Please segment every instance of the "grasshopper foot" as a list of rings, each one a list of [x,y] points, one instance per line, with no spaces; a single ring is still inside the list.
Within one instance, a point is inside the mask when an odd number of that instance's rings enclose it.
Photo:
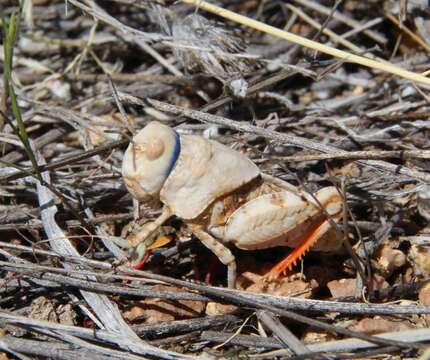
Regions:
[[[150,255],[150,251],[147,247],[145,243],[140,243],[134,248],[133,255],[133,260],[131,261],[131,265],[134,269],[139,270],[143,267],[144,263],[146,262]]]
[[[128,251],[129,255],[133,260],[130,261],[133,268],[137,269],[141,269],[144,264],[150,255],[150,251],[147,246],[147,242],[141,242],[136,245],[132,245],[129,241],[120,237],[110,237],[111,241],[115,243],[118,246]]]

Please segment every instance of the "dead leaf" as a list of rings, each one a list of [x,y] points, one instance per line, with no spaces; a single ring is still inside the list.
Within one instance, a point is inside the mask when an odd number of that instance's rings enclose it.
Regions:
[[[419,303],[424,306],[430,306],[430,283],[429,283],[425,285],[420,289],[418,299],[419,297]]]
[[[263,293],[280,296],[295,296],[303,298],[310,298],[312,294],[312,290],[318,287],[318,283],[314,280],[307,282],[301,274],[296,274],[273,281],[269,282],[264,276],[249,271],[241,274],[239,282],[241,288],[248,292]]]
[[[56,313],[54,305],[52,301],[43,296],[40,296],[31,303],[28,316],[32,319],[48,321],[58,323],[58,317]]]
[[[411,262],[412,266],[414,267],[414,271],[416,275],[420,275],[426,277],[430,276],[430,250],[428,247],[424,246],[412,245],[408,253],[408,257]]]
[[[335,336],[331,334],[318,329],[310,328],[303,335],[301,340],[306,343],[321,343],[333,340],[337,339],[336,338]]]
[[[348,297],[352,297],[356,295],[356,279],[348,278],[343,279],[330,281],[327,285],[330,291],[333,298]]]
[[[73,308],[74,307],[70,304],[61,304],[56,308],[56,312],[58,317],[59,323],[66,325],[76,325],[76,321],[77,315]]]
[[[43,296],[40,296],[34,300],[30,306],[28,317],[33,319],[42,320],[58,323],[66,325],[76,325],[76,321],[77,315],[73,308],[73,306],[69,304],[61,304],[57,306],[54,301]]]
[[[357,164],[355,162],[351,162],[351,163],[345,165],[340,168],[335,168],[333,174],[334,176],[338,176],[359,177],[361,173],[361,171]]]
[[[234,305],[228,304],[223,304],[215,302],[209,302],[206,307],[206,312],[205,310],[206,315],[211,316],[219,315],[223,315],[232,313],[237,310],[238,307]]]
[[[424,218],[429,221],[430,221],[430,186],[425,186],[422,190],[418,192],[417,206],[419,214]]]
[[[96,146],[106,143],[106,138],[98,134],[97,132],[88,130],[87,133],[91,143]],[[101,119],[112,122],[116,122],[123,125],[126,120],[121,113],[115,113],[113,114],[107,114],[100,116]],[[112,128],[102,125],[95,126],[96,130],[105,134],[107,138],[114,140],[118,140],[120,138],[119,134],[113,132],[109,132]],[[127,116],[131,123],[130,125],[134,125],[136,121],[132,116]],[[120,129],[115,129],[118,130]]]
[[[385,278],[379,275],[375,274],[374,276],[373,274],[373,280],[372,282],[373,290],[380,290],[388,288],[390,286],[386,280],[385,279]]]
[[[318,287],[318,284],[313,280],[309,282],[304,281],[300,279],[289,282],[287,281],[281,281],[278,287],[274,288],[272,294],[280,296],[293,296],[301,298],[310,298],[312,295],[312,290]]]
[[[403,266],[406,262],[406,258],[405,254],[401,251],[393,248],[388,244],[384,244],[379,251],[379,255],[377,260],[380,267],[384,276],[387,277],[391,275],[396,269]]]
[[[144,302],[141,301],[134,303],[128,307],[126,309],[123,313],[125,319],[126,319],[131,322],[137,322],[141,319],[144,319],[145,313],[145,309],[142,305],[143,303]]]
[[[415,327],[413,326],[402,319],[396,320],[390,320],[376,316],[373,318],[365,318],[359,321],[357,325],[352,329],[355,331],[362,332],[370,335],[375,334],[386,332],[393,332],[409,330]]]
[[[127,308],[124,312],[124,317],[131,322],[139,322],[143,317],[146,324],[153,324],[163,322],[197,317],[201,315],[205,308],[205,303],[201,301],[185,300],[167,300],[156,298],[150,298],[135,303]],[[183,289],[164,285],[155,285],[150,288],[154,291],[183,292]]]
[[[350,278],[343,279],[330,281],[327,285],[331,293],[334,298],[343,297],[352,297],[357,296],[356,283],[356,279]],[[385,278],[379,275],[375,274],[373,277],[373,290],[379,290],[387,288],[390,286],[386,281]]]

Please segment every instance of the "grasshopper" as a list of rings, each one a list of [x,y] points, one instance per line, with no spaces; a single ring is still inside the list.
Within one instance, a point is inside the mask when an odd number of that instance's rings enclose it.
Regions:
[[[315,250],[324,251],[334,251],[341,246],[341,237],[332,225],[342,217],[343,199],[335,187],[324,187],[312,195],[301,191],[292,186],[286,187],[265,177],[257,166],[243,154],[217,142],[194,135],[180,135],[172,128],[157,122],[151,122],[135,135],[123,158],[122,173],[125,185],[133,197],[141,202],[151,202],[159,199],[163,205],[161,215],[152,222],[144,225],[142,230],[128,238],[130,246],[138,248],[167,220],[172,216],[177,216],[187,225],[193,234],[227,266],[227,283],[230,288],[235,288],[236,270],[236,260],[228,246],[233,245],[240,249],[251,250],[283,246],[295,248],[290,254],[270,270],[266,275],[268,279],[275,279],[293,267],[311,247]]]

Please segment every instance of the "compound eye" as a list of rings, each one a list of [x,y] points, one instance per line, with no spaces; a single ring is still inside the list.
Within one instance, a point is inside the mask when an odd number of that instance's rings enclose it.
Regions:
[[[162,156],[165,150],[165,146],[163,140],[159,138],[152,138],[147,144],[145,147],[145,154],[148,160],[155,160]]]

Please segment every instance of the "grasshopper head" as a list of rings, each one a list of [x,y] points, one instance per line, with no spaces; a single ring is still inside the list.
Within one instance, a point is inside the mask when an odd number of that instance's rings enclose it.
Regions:
[[[149,124],[134,136],[124,155],[122,167],[122,173],[125,184],[128,190],[134,198],[145,202],[158,197],[164,183],[174,166],[179,155],[180,149],[180,142],[179,135],[172,128],[155,121]]]

